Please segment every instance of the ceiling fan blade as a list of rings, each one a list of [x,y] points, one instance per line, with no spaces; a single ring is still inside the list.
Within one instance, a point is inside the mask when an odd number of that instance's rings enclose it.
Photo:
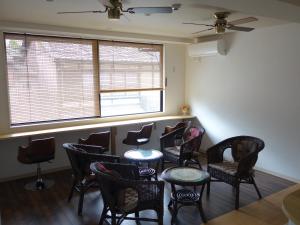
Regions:
[[[166,13],[171,13],[173,12],[173,8],[171,7],[130,7],[132,8],[128,8],[126,11],[130,13],[145,14],[149,14]]]
[[[214,25],[203,24],[197,23],[188,22],[184,22],[181,24],[185,24],[196,25],[200,25],[205,26],[214,27]]]
[[[76,11],[70,12],[72,11],[61,12],[57,12],[57,14],[72,14],[87,13],[105,13],[106,11],[107,10],[102,11],[100,10],[94,11],[96,10],[92,11]]]
[[[210,28],[208,29],[202,30],[197,32],[191,33],[194,34],[195,34],[207,31],[212,30],[215,28]]]
[[[241,31],[245,32],[249,32],[255,29],[253,28],[247,27],[233,26],[228,26],[227,29],[232,30]]]
[[[113,4],[109,1],[111,0],[98,0],[103,6],[111,8],[114,8]]]
[[[247,23],[257,21],[258,19],[254,17],[246,17],[248,18],[244,18],[236,20],[229,22],[227,22],[231,25],[235,25]]]

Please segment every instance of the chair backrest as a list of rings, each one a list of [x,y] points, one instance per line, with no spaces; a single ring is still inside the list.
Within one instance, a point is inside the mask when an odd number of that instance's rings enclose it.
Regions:
[[[122,184],[127,184],[126,180],[136,180],[139,178],[138,167],[135,165],[130,164],[108,163],[101,163],[105,168],[108,172],[104,172],[99,169],[96,162],[90,165],[91,171],[96,175],[100,188],[104,203],[110,207],[110,209],[114,209],[117,205],[117,201],[118,195],[119,190],[122,189]]]
[[[232,156],[234,160],[234,161],[238,162],[242,160],[242,159],[246,157],[250,154],[254,154],[258,155],[258,154],[264,147],[264,142],[260,139],[255,137],[249,136],[237,136],[229,139],[231,150]]]
[[[231,150],[232,157],[234,161],[239,163],[238,166],[238,176],[243,177],[243,176],[247,177],[252,170],[255,165],[257,161],[259,152],[265,147],[263,140],[260,139],[256,137],[248,136],[236,136],[227,139],[221,142],[222,148],[224,153],[224,149],[230,148]]]
[[[149,142],[151,136],[153,125],[153,123],[152,123],[142,126],[141,130],[135,131],[128,131],[127,136],[123,141],[124,144],[131,145],[141,145],[146,143]],[[139,139],[145,139],[144,141],[140,142],[136,141]]]
[[[49,138],[37,139],[30,141],[29,145],[24,147],[22,146],[19,147],[18,158],[19,161],[21,162],[30,163],[28,162],[35,163],[47,161],[54,159],[55,155],[55,140],[54,136]]]
[[[199,151],[202,140],[203,137],[205,133],[205,129],[203,127],[191,126],[184,131],[183,138],[184,142],[189,141],[190,141],[189,150],[193,152],[197,152]]]
[[[121,157],[110,155],[105,154],[101,154],[102,147],[101,149],[101,147],[71,143],[64,143],[63,146],[67,153],[72,169],[74,176],[79,179],[82,179],[90,173],[90,165],[91,163],[96,161],[113,162],[119,162]]]
[[[110,131],[104,131],[106,132],[91,133],[87,139],[84,139],[80,138],[78,142],[79,144],[92,145],[101,146],[107,151],[109,150],[110,140]]]
[[[142,126],[139,136],[139,138],[150,138],[151,136],[153,125],[153,123],[149,123],[151,124],[147,124],[143,126]]]
[[[166,126],[164,130],[164,133],[162,135],[168,134],[169,133],[175,130],[180,128],[187,127],[187,123],[185,122],[179,122],[174,126]]]

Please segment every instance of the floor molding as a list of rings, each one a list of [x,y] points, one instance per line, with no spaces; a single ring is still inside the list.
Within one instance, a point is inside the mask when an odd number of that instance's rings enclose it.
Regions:
[[[9,177],[4,178],[0,178],[0,183],[11,181],[17,180],[20,179],[34,177],[36,176],[36,172],[31,172],[29,173],[28,173],[20,175]],[[56,168],[50,169],[48,169],[42,170],[42,174],[47,174],[61,171],[69,169],[71,169],[71,167],[69,166],[65,166]],[[1,225],[1,222],[0,224]]]
[[[268,170],[264,169],[260,167],[255,167],[255,170],[270,174],[274,176],[280,177],[280,178],[284,179],[300,184],[300,180],[298,179],[293,178],[288,176],[286,176],[282,174],[278,173]]]

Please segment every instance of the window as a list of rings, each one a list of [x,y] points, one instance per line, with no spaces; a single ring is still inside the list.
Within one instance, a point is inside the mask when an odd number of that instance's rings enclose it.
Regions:
[[[161,98],[163,87],[161,61],[161,53],[162,49],[160,45],[152,45],[129,43],[117,42],[99,41],[99,48],[100,76],[100,86],[101,112],[102,116],[108,116],[153,112],[162,111]]]
[[[162,95],[163,91],[162,72],[162,45],[140,44],[79,39],[17,34],[5,34],[5,39],[9,96],[10,116],[11,124],[16,125],[65,120],[122,115],[162,111]]]

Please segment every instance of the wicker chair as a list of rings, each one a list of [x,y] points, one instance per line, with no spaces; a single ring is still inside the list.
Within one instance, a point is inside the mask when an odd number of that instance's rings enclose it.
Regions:
[[[182,127],[186,128],[188,125],[188,123],[184,122],[179,122],[173,126],[166,126],[163,133],[162,132],[162,136],[167,134],[180,128],[184,128]]]
[[[91,172],[89,167],[92,162],[98,161],[115,162],[119,162],[120,158],[117,156],[102,154],[100,153],[106,151],[101,147],[97,146],[77,144],[70,143],[66,143],[62,145],[66,151],[72,168],[73,176],[73,182],[69,196],[67,201],[70,201],[73,195],[74,190],[79,191],[80,195],[78,207],[78,215],[82,215],[83,201],[85,192],[91,187],[96,187],[97,185],[96,178]]]
[[[127,136],[123,141],[123,144],[137,146],[138,149],[140,145],[143,145],[149,142],[150,140],[151,135],[153,126],[153,123],[151,123],[143,126],[142,126],[141,130],[135,131],[128,131]]]
[[[159,225],[163,225],[163,219],[164,207],[163,203],[164,199],[164,181],[151,181],[137,180],[139,176],[137,166],[133,165],[105,163],[101,164],[109,171],[109,173],[99,170],[98,163],[91,163],[91,170],[96,174],[99,184],[104,203],[103,209],[99,223],[101,225],[110,218],[112,225],[119,225],[125,220],[135,220],[138,225],[142,221],[147,221],[158,222]],[[143,218],[139,217],[139,212],[144,210],[155,210],[157,214],[158,219],[150,218]],[[129,217],[127,215],[135,213],[135,217]],[[108,211],[111,211],[110,215],[107,215]]]
[[[103,147],[104,151],[109,151],[110,139],[110,131],[104,131],[106,132],[91,133],[87,139],[80,138],[78,142],[79,144],[92,145],[99,146]]]
[[[260,139],[255,137],[247,136],[236,136],[225,140],[215,145],[207,150],[207,156],[208,164],[207,169],[211,176],[216,179],[210,181],[221,181],[232,185],[235,189],[236,194],[235,207],[237,210],[239,207],[239,195],[240,183],[244,183],[253,184],[257,193],[260,199],[262,197],[256,184],[254,178],[254,172],[253,168],[258,158],[258,154],[264,147],[264,142]],[[230,147],[233,160],[233,162],[223,160],[223,155],[224,151]],[[210,182],[208,186],[207,192],[209,195],[210,189]]]
[[[196,162],[201,169],[201,165],[198,159],[194,159],[194,153],[199,151],[202,139],[205,132],[204,128],[200,127],[191,126],[187,128],[182,127],[168,133],[160,137],[160,144],[161,150],[164,155],[162,162],[162,171],[164,168],[164,162],[169,161],[178,164],[179,166],[192,164]]]

